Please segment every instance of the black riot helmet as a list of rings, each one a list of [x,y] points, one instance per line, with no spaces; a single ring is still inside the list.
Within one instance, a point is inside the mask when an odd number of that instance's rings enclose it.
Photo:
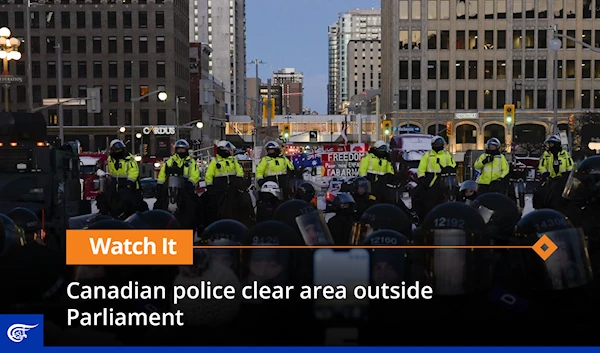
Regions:
[[[26,240],[25,235],[23,229],[16,225],[14,221],[10,218],[4,214],[0,214],[0,256],[6,254],[11,248],[23,246],[26,244]]]
[[[361,217],[360,221],[354,224],[352,232],[351,242],[353,245],[357,245],[361,243],[372,233],[378,230],[386,229],[393,230],[405,235],[412,236],[412,222],[402,210],[396,206],[389,204],[377,204],[367,209]]]
[[[333,241],[329,229],[321,212],[308,202],[301,200],[288,200],[277,207],[273,216],[273,220],[279,221],[284,223],[301,235],[304,240],[305,245],[332,245]]]
[[[489,290],[491,279],[491,265],[490,252],[485,249],[433,249],[426,252],[424,261],[426,270],[431,276],[432,288],[439,296],[448,296],[465,295],[484,292]],[[491,246],[491,238],[486,234],[484,221],[477,211],[464,203],[454,202],[446,202],[436,207],[428,213],[423,222],[418,239],[418,244],[428,246]]]
[[[544,292],[571,289],[583,286],[591,282],[592,272],[585,237],[582,230],[574,227],[570,221],[560,212],[549,209],[540,209],[527,214],[516,225],[512,241],[513,245],[532,246],[534,251],[517,249],[512,256],[513,263],[517,263],[520,269],[515,275],[534,292]]]
[[[132,225],[123,221],[114,219],[110,219],[112,220],[103,220],[95,222],[87,227],[87,229],[104,230],[112,230],[121,229],[119,230],[135,229]]]
[[[151,229],[181,229],[181,225],[174,216],[170,213],[166,211],[162,210],[150,210],[143,213],[149,221],[149,225]]]
[[[86,229],[92,224],[96,222],[107,220],[113,220],[114,218],[108,215],[104,215],[99,213],[93,214],[87,214],[68,218],[68,229]]]
[[[364,177],[360,177],[355,179],[353,183],[354,185],[354,190],[353,190],[356,194],[358,196],[363,196],[368,198],[371,192],[371,185],[369,181],[369,180]]]
[[[181,140],[176,141],[175,146],[174,144],[175,153],[182,159],[188,158],[189,154],[190,146],[188,142],[184,139],[179,139]]]
[[[406,266],[407,249],[378,249],[374,248],[370,249],[371,269],[371,281],[373,285],[381,285],[385,283],[389,285],[400,285],[405,278]],[[402,234],[393,230],[383,229],[372,233],[364,240],[363,245],[384,246],[404,246],[408,244],[408,238]]]
[[[518,207],[515,202],[505,195],[498,193],[487,193],[477,197],[477,198],[472,205],[480,214],[486,224],[486,229],[490,235],[504,239],[511,237],[515,226],[519,221],[521,217]]]
[[[245,225],[235,220],[227,219],[223,219],[211,224],[204,230],[200,236],[200,241],[194,244],[197,245],[230,246],[239,246],[247,239],[249,231]],[[236,274],[240,274],[240,260],[241,254],[240,249],[210,249],[209,252],[211,261],[232,269]]]
[[[116,158],[125,158],[126,155],[125,150],[126,147],[123,141],[118,139],[115,139],[110,142],[109,149],[109,153],[111,157]]]
[[[355,212],[356,207],[356,203],[354,199],[350,193],[338,193],[335,198],[333,202],[333,207],[334,205],[335,212],[351,214]]]
[[[299,251],[293,252],[289,249],[285,248],[280,249],[272,248],[265,249],[258,248],[254,249],[244,249],[243,255],[244,269],[242,278],[246,279],[250,283],[256,280],[259,284],[270,285],[284,285],[289,283],[294,280],[295,272],[298,269],[293,265],[294,257]],[[302,238],[296,231],[284,223],[277,221],[269,220],[256,225],[251,229],[243,243],[248,246],[254,246],[258,247],[263,246],[275,247],[296,246],[304,245]]]
[[[298,186],[295,196],[295,199],[303,200],[307,202],[311,202],[316,194],[315,188],[314,187],[311,183],[305,182]]]
[[[593,156],[584,160],[575,168],[571,172],[563,192],[562,196],[567,199],[577,201],[586,201],[591,199],[600,197],[600,156]]]
[[[129,224],[135,228],[136,229],[152,229],[150,225],[150,222],[143,212],[136,212],[125,220],[125,222]]]
[[[36,241],[36,240],[43,241],[44,234],[42,230],[42,224],[40,220],[36,214],[32,211],[26,208],[18,207],[12,210],[6,214],[9,218],[11,218],[16,225],[23,229],[26,237],[27,242]]]

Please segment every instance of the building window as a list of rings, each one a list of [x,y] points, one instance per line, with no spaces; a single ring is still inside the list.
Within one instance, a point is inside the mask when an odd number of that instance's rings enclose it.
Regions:
[[[486,90],[482,93],[484,93],[484,109],[493,109],[493,101],[494,91],[492,90]]]
[[[428,45],[427,49],[437,49],[437,31],[428,31],[428,41],[427,39]]]
[[[450,43],[450,35],[449,31],[443,30],[441,32],[441,38],[440,49],[449,49]]]
[[[526,30],[525,33],[525,45],[526,49],[531,49],[535,48],[535,31],[533,30]]]
[[[575,77],[575,61],[573,60],[567,60],[566,75],[567,78],[570,79],[574,79]]]
[[[494,62],[490,60],[486,60],[484,63],[484,79],[493,79],[494,77]]]
[[[81,109],[78,112],[78,125],[81,126],[87,126],[88,124],[88,119],[87,110]]]
[[[109,85],[109,102],[117,102],[119,101],[118,96],[118,87],[116,86],[111,85],[110,87]]]
[[[97,11],[93,11],[95,12],[92,12],[92,28],[101,28],[101,24],[102,20],[101,12]]]
[[[147,85],[140,85],[139,88],[139,96],[141,96],[145,95],[149,93],[149,86]],[[144,102],[149,102],[148,97],[146,97],[139,101]]]
[[[441,0],[440,2],[439,0],[440,6],[440,16],[439,16],[441,20],[448,20],[450,17],[450,4],[449,0]]]
[[[164,109],[158,109],[157,112],[157,124],[160,125],[166,125],[166,110]]]
[[[32,77],[35,78],[40,78],[41,76],[41,63],[38,61],[33,61],[32,64]]]
[[[62,74],[63,78],[71,78],[72,76],[72,66],[70,61],[64,61],[63,64],[62,70]]]
[[[427,109],[432,110],[436,110],[437,108],[436,91],[430,91],[432,90],[428,91],[427,105]]]
[[[17,90],[16,88],[17,94],[17,103],[22,103],[26,102],[26,87],[24,86],[17,86]]]
[[[506,103],[505,90],[500,90],[496,91],[496,108],[499,109],[503,109],[503,108]]]
[[[534,61],[532,60],[526,60],[525,63],[525,77],[526,79],[530,79],[535,78],[534,71]]]
[[[63,53],[70,53],[71,51],[71,39],[72,38],[63,36],[61,39],[61,49]]]
[[[469,80],[476,80],[478,76],[477,73],[477,61],[469,61],[469,66],[468,70],[469,74]]]
[[[55,19],[54,12],[52,11],[47,11],[46,14],[46,28],[55,28]]]
[[[466,1],[457,1],[456,4],[456,19],[459,20],[464,20],[466,17]]]
[[[36,36],[33,36],[31,39],[31,43],[32,53],[40,53],[41,51],[40,41],[40,37]]]
[[[399,79],[403,79],[407,80],[409,77],[409,72],[408,61],[404,60],[403,60],[399,62]]]
[[[159,78],[164,78],[166,75],[165,62],[163,61],[158,61],[156,64],[156,77]]]
[[[118,65],[116,61],[110,61],[109,64],[109,77],[112,78],[117,78],[118,76]]]
[[[102,38],[100,37],[93,37],[93,53],[102,53]]]
[[[411,4],[412,10],[412,20],[420,20],[421,18],[421,1],[419,0],[413,0]]]
[[[156,52],[159,53],[164,53],[165,51],[165,40],[164,36],[160,36],[156,37]]]
[[[148,53],[148,39],[146,36],[143,36],[139,37],[139,53]]]
[[[87,65],[86,61],[79,61],[77,71],[78,69],[78,78],[86,78],[87,76]]]
[[[94,116],[94,125],[97,126],[103,126],[104,124],[102,113],[95,113]]]
[[[547,91],[545,90],[538,90],[537,93],[537,109],[546,109],[547,107],[547,101],[546,96],[547,98]]]
[[[398,109],[408,109],[408,91],[406,90],[400,90],[398,94],[398,100],[396,103],[398,107]]]
[[[485,30],[487,31],[484,31],[484,49],[485,49],[489,50],[494,49],[494,31],[489,30]]]
[[[416,30],[412,30],[412,49],[420,49],[421,47],[421,31]]]
[[[48,85],[47,88],[47,94],[48,98],[57,98],[57,87],[54,85]]]
[[[456,49],[458,50],[462,50],[466,49],[466,42],[465,37],[466,39],[466,32],[461,30],[456,32]]]
[[[403,20],[407,20],[409,16],[409,9],[408,0],[400,0],[399,3],[399,19]]]
[[[86,46],[87,44],[86,37],[77,37],[77,53],[81,54],[85,54],[86,52]]]
[[[117,28],[117,16],[115,11],[109,11],[107,14],[108,19],[107,22],[108,28]]]
[[[399,32],[399,49],[402,50],[408,50],[409,46],[409,32],[405,30]]]
[[[124,91],[124,100],[127,102],[131,102],[132,96],[132,91],[131,86],[125,86]]]
[[[468,93],[468,109],[474,110],[477,109],[477,101],[478,97],[477,92],[476,90],[470,90]]]
[[[48,61],[47,64],[47,78],[56,78],[56,63],[53,61]]]
[[[582,33],[582,41],[587,44],[591,46],[592,44],[592,35],[591,30],[583,30]],[[583,47],[581,48],[584,50],[589,50],[589,48]],[[600,7],[600,2],[599,5]]]
[[[456,61],[455,68],[456,75],[456,79],[465,79],[465,62],[463,61]]]
[[[61,12],[61,28],[66,29],[70,29],[70,12]]]
[[[574,109],[575,107],[575,91],[573,90],[566,90],[566,103],[565,105],[566,109]]]
[[[520,30],[513,30],[513,49],[521,49],[522,47],[522,43],[523,39],[522,36],[522,31]]]
[[[53,109],[49,109],[48,112],[48,125],[53,126],[57,126],[58,124],[58,120],[57,111]]]
[[[469,33],[469,39],[468,43],[469,47],[470,50],[474,50],[478,49],[477,43],[478,39],[478,31],[474,30],[471,30],[467,33]]]
[[[454,93],[456,94],[455,99],[455,109],[460,110],[466,109],[465,108],[465,91],[463,90],[458,90]]]
[[[437,19],[437,2],[435,1],[429,0],[428,3],[428,18],[429,20],[433,20]]]
[[[112,109],[110,110],[109,111],[109,125],[112,126],[117,126],[119,125],[118,120],[118,112],[116,109]]]
[[[484,7],[485,15],[485,19],[494,19],[494,0],[485,0],[485,5],[484,3],[485,9]]]
[[[420,110],[421,108],[421,95],[420,97],[421,91],[419,90],[412,90],[412,97],[411,101],[412,103],[412,107],[410,107],[414,110]]]
[[[77,28],[81,29],[82,28],[86,28],[86,17],[85,12],[81,11],[82,12],[77,12],[76,15]]]
[[[141,125],[150,125],[149,112],[149,110],[147,109],[140,109],[140,119]]]
[[[445,110],[449,109],[449,91],[445,90],[441,90],[443,91],[440,91],[440,109],[444,109]]]
[[[449,66],[449,61],[440,61],[440,79],[449,79],[449,75],[450,71]]]
[[[109,53],[117,53],[117,37],[109,37],[108,40],[108,49]]]
[[[131,78],[132,76],[133,63],[130,61],[124,61],[124,77],[127,78]]]
[[[132,53],[133,51],[132,41],[132,37],[129,36],[125,36],[124,39],[124,53]]]
[[[147,78],[148,76],[148,61],[140,61],[139,64],[139,77],[143,78]]]
[[[147,12],[145,11],[140,11],[138,14],[138,22],[139,28],[147,28]]]
[[[23,12],[19,11],[20,12],[15,12],[15,28],[21,29],[24,28],[25,23],[24,14]],[[4,19],[0,19],[2,20],[4,21]],[[5,23],[7,23],[6,22],[2,22]]]
[[[496,62],[496,78],[499,79],[505,79],[506,77],[506,62],[504,61],[499,61],[501,60],[497,61]]]
[[[93,77],[96,78],[102,78],[102,62],[100,61],[94,61],[93,64]]]
[[[124,113],[125,119],[125,125],[127,126],[131,126],[132,124],[132,114],[130,109],[126,109]]]
[[[155,27],[158,28],[164,28],[164,12],[162,11],[157,11],[155,15]]]
[[[419,80],[420,78],[420,61],[418,60],[413,60],[411,64],[412,66],[412,79]]]
[[[123,28],[132,28],[132,13],[129,11],[124,11],[123,14]]]
[[[55,52],[55,48],[56,44],[55,37],[47,37],[46,40],[46,53],[49,54],[54,54]]]
[[[78,86],[78,96],[79,98],[83,98],[87,97],[87,86]]]
[[[518,79],[522,78],[523,73],[522,72],[522,61],[520,60],[513,60],[513,79]]]
[[[64,125],[69,126],[73,126],[73,111],[70,109],[65,109],[63,112],[63,121]]]
[[[500,49],[506,49],[506,31],[504,30],[500,30],[498,31],[497,32],[497,48]]]
[[[547,62],[542,60],[538,60],[537,63],[538,67],[537,74],[538,79],[546,79],[547,77],[547,72],[546,74],[547,68],[546,69]]]

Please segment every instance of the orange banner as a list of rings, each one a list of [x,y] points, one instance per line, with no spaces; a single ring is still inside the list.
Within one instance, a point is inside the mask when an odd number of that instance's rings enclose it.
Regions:
[[[193,230],[188,230],[67,230],[66,239],[66,265],[193,265]]]

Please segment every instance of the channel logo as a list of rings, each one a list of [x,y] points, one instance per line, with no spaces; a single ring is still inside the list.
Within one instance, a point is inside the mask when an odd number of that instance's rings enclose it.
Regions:
[[[33,347],[39,347],[43,346],[44,327],[44,319],[43,315],[35,314],[12,314],[8,315],[0,314],[0,329],[3,334],[0,340],[0,351],[3,351],[3,347],[10,348],[10,351],[16,352],[15,349],[21,348],[26,349],[30,349]]]

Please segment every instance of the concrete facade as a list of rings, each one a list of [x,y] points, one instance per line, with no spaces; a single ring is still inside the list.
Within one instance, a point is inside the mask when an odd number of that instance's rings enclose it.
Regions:
[[[350,97],[357,95],[367,90],[380,89],[381,73],[381,44],[379,40],[351,40],[348,44],[348,63],[347,76],[346,80]]]
[[[245,7],[245,0],[198,0],[198,37],[201,42],[209,43],[213,51],[209,65],[209,71],[215,78],[223,83],[227,93],[225,99],[228,107],[227,111],[229,115],[246,113],[246,57]]]
[[[85,107],[63,106],[65,139],[79,139],[84,150],[102,150],[106,148],[106,142],[114,138],[129,140],[131,135],[132,115],[130,98],[157,90],[165,90],[169,96],[166,102],[160,102],[155,94],[135,104],[133,115],[134,132],[138,132],[145,125],[175,125],[175,96],[189,97],[189,77],[188,28],[179,24],[188,22],[188,3],[180,0],[150,0],[145,3],[104,0],[84,1],[73,0],[69,1],[41,1],[31,8],[32,81],[34,107],[42,106],[42,98],[57,98],[57,55],[54,46],[59,43],[62,47],[63,97],[86,97],[86,87],[102,87],[102,112],[97,114],[87,114]],[[24,39],[26,31],[24,23],[26,6],[22,1],[7,0],[0,4],[0,25],[9,27],[15,37]],[[25,111],[28,91],[25,84],[10,86],[10,111]],[[136,138],[136,145],[147,144],[149,154],[157,154],[159,145],[164,149],[174,137],[147,134],[140,140]],[[26,46],[23,42],[21,61],[10,63],[10,74],[26,76]],[[42,111],[48,118],[50,136],[58,134],[57,108]],[[180,125],[190,121],[189,104],[180,104]],[[125,126],[125,134],[119,133],[119,128]]]
[[[578,0],[559,1],[547,0],[485,0],[462,2],[443,0],[382,0],[382,62],[381,111],[393,120],[394,126],[416,124],[426,131],[435,131],[435,121],[439,122],[445,130],[446,122],[453,122],[453,133],[448,142],[459,152],[471,148],[482,149],[485,139],[498,134],[508,143],[532,138],[532,132],[536,130],[536,141],[552,133],[554,72],[553,67],[554,53],[549,47],[554,25],[563,33],[600,48],[600,10],[596,10],[600,1]],[[565,131],[568,117],[586,110],[600,108],[600,64],[592,51],[565,39],[558,53],[558,106],[560,128]],[[503,122],[503,105],[511,103],[516,105],[516,127],[514,135]],[[519,125],[531,127],[522,130]]]

